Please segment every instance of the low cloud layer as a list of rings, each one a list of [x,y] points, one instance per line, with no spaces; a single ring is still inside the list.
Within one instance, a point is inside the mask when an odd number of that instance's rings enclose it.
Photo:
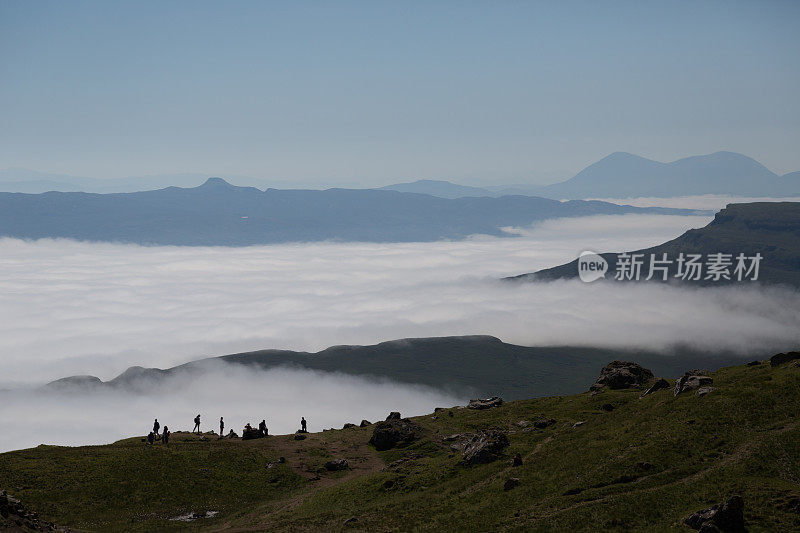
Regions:
[[[800,201],[800,197],[787,197],[783,198],[765,197],[740,197],[724,195],[699,195],[691,196],[663,198],[659,197],[597,198],[599,200],[620,204],[630,205],[638,207],[658,207],[692,209],[701,210],[719,210],[731,203],[742,203],[772,201],[790,201],[795,202]]]
[[[460,242],[384,244],[326,243],[233,248],[151,247],[44,240],[34,242],[0,239],[0,350],[4,371],[0,381],[7,386],[43,382],[73,374],[92,374],[108,380],[131,365],[166,367],[208,356],[267,348],[318,350],[334,344],[368,344],[401,337],[471,334],[492,334],[508,342],[529,345],[569,344],[661,348],[680,342],[706,348],[765,351],[800,344],[800,298],[795,290],[744,288],[681,289],[656,285],[583,284],[578,281],[522,285],[497,282],[499,277],[527,272],[573,260],[582,250],[611,251],[638,249],[671,239],[691,227],[704,226],[711,218],[626,215],[550,221],[515,232],[522,236],[504,239],[480,237]]]
[[[298,429],[302,415],[307,419],[309,432],[333,427],[341,428],[345,422],[359,423],[363,418],[374,422],[385,418],[390,411],[399,410],[405,417],[432,412],[434,407],[462,404],[467,400],[432,389],[328,373],[286,369],[257,371],[220,363],[209,368],[201,376],[188,379],[178,376],[153,384],[143,394],[117,390],[99,391],[71,390],[62,392],[41,390],[0,392],[0,417],[6,430],[0,432],[0,452],[46,444],[69,445],[101,444],[136,435],[145,435],[152,429],[154,417],[173,431],[192,429],[194,416],[201,413],[201,430],[219,432],[219,417],[224,416],[227,431],[232,429],[241,436],[244,424],[249,422],[255,427],[264,418],[271,434],[291,433]]]

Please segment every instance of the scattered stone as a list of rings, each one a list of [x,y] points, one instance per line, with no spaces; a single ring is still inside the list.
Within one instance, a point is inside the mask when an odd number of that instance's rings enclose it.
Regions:
[[[468,409],[481,410],[493,408],[502,406],[503,402],[502,398],[496,396],[491,398],[483,399],[472,399],[467,406]]]
[[[614,410],[615,408],[612,404],[608,403],[606,403],[601,406],[601,410],[608,412],[610,412]]]
[[[500,458],[505,448],[509,446],[509,440],[506,434],[498,430],[489,430],[480,432],[473,436],[471,440],[465,444],[463,452],[462,463],[468,465],[484,464],[492,462]]]
[[[696,394],[698,396],[703,396],[711,392],[716,389],[713,387],[701,387],[697,389]]]
[[[531,424],[529,421],[525,420],[521,420],[515,423],[519,427],[523,428],[527,427]]]
[[[377,450],[387,450],[396,446],[403,446],[407,445],[417,438],[420,432],[420,428],[415,424],[406,419],[392,418],[386,421],[376,423],[373,432],[372,436],[369,442],[374,445]]]
[[[654,382],[641,396],[643,397],[651,394],[660,390],[669,389],[670,385],[668,381],[664,378],[660,378]]]
[[[356,517],[351,517],[344,521],[343,524],[345,526],[358,522],[358,518]]]
[[[447,410],[446,408],[442,407],[435,407],[434,410],[434,412],[439,412]]]
[[[800,359],[800,351],[791,351],[793,352],[779,353],[772,356],[769,361],[771,367],[775,367],[789,362],[795,360]]]
[[[684,523],[694,529],[710,533],[715,531],[736,533],[746,531],[744,522],[743,511],[744,504],[741,496],[733,496],[724,502],[716,504],[712,507],[695,512],[684,520]]]
[[[754,360],[747,363],[746,366],[750,367],[755,366],[759,366],[761,363],[762,362],[758,360]]]
[[[286,463],[286,461],[285,457],[282,456],[278,458],[278,463],[282,464]]]
[[[602,389],[606,386],[611,389],[621,389],[639,387],[648,382],[654,379],[653,373],[649,370],[636,363],[623,361],[615,360],[604,367],[601,371],[600,375],[595,383],[590,388],[591,391],[598,391]]]
[[[337,460],[332,460],[325,463],[325,469],[329,471],[339,471],[348,469],[349,467],[348,461],[345,459],[335,459]]]
[[[523,462],[522,457],[520,453],[516,453],[513,457],[510,463],[512,467],[515,467],[522,466]]]
[[[441,438],[445,442],[453,442],[463,438],[465,436],[462,434],[452,434]]]
[[[365,419],[363,419],[360,424],[360,427],[367,427],[371,425],[372,425],[372,423]]]
[[[516,487],[520,485],[520,479],[518,478],[512,478],[514,477],[507,479],[504,484],[503,490],[505,491],[509,491]]]
[[[172,521],[189,522],[201,519],[212,518],[216,516],[220,512],[218,511],[209,510],[209,511],[192,512],[169,519]]]
[[[676,396],[683,392],[699,389],[699,388],[709,386],[714,382],[712,377],[705,375],[709,372],[702,370],[693,370],[685,373],[684,375],[677,379],[674,389],[674,395]]]
[[[343,429],[346,429],[353,428],[357,427],[357,425],[352,423],[345,423],[343,427]]]
[[[386,421],[395,420],[400,420],[401,418],[401,416],[399,412],[389,412],[391,413],[387,416]]]
[[[549,419],[542,419],[538,420],[533,423],[533,426],[538,429],[544,429],[549,426],[555,424],[556,420],[552,418],[547,418]]]
[[[573,429],[577,428],[585,424],[587,422],[585,421],[577,421],[579,422],[575,422],[572,426]]]
[[[297,441],[304,440],[308,437],[304,434],[298,434],[300,433],[296,434],[295,434],[293,438]]]

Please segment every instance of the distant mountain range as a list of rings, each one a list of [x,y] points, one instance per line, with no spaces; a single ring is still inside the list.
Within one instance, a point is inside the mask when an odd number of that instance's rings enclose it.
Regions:
[[[494,197],[512,194],[532,195],[558,199],[657,197],[671,197],[713,194],[720,195],[765,197],[800,196],[800,171],[780,176],[774,173],[752,158],[732,152],[718,152],[708,155],[690,157],[667,163],[662,163],[624,152],[616,152],[589,166],[570,179],[547,186],[524,185],[486,188],[468,187],[444,181],[424,180],[387,186],[383,189],[421,193],[450,198],[465,196],[483,196]]]
[[[642,279],[649,274],[651,253],[658,259],[665,257],[673,262],[667,265],[669,280],[674,282],[678,279],[685,283],[708,285],[730,283],[734,281],[735,258],[740,254],[750,257],[760,254],[762,258],[759,264],[758,281],[763,283],[784,284],[800,287],[800,202],[760,202],[756,203],[731,204],[717,213],[713,221],[703,228],[689,230],[672,241],[647,249],[633,251],[629,254],[641,254],[643,261],[641,267]],[[678,275],[677,257],[681,254],[700,254],[704,263],[708,261],[710,254],[730,254],[733,263],[728,270],[731,279],[706,279],[708,271],[704,270],[699,280],[682,280]],[[544,281],[578,277],[578,258],[570,263],[506,279],[521,281]],[[602,257],[608,262],[608,271],[605,280],[613,280],[620,258],[618,253],[602,253]],[[662,281],[664,276],[658,272],[654,280]],[[745,265],[750,266],[750,260]]]
[[[50,192],[40,194],[0,193],[0,236],[30,239],[45,238],[68,238],[80,240],[166,245],[207,245],[238,246],[286,242],[337,241],[404,242],[459,239],[475,234],[508,235],[499,228],[510,226],[523,226],[545,219],[604,214],[644,213],[689,214],[694,211],[653,208],[645,209],[594,201],[561,202],[543,198],[519,196],[445,199],[428,195],[369,189],[283,190],[233,186],[219,178],[212,178],[196,188],[173,187],[152,191],[106,194]]]
[[[162,379],[173,376],[191,377],[209,370],[209,364],[223,362],[266,370],[281,367],[298,368],[371,377],[382,377],[405,383],[426,385],[464,395],[484,396],[501,395],[508,400],[575,393],[586,389],[586,384],[592,382],[602,366],[612,360],[622,358],[638,361],[660,375],[677,376],[687,368],[702,367],[717,368],[721,366],[741,362],[744,356],[716,352],[712,354],[679,348],[668,354],[637,350],[625,351],[609,349],[577,347],[528,347],[509,344],[490,336],[460,336],[394,340],[370,346],[337,346],[315,353],[280,350],[264,350],[205,359],[163,370],[151,368],[132,367],[106,383],[93,376],[74,376],[54,381],[46,386],[52,389],[89,389],[110,387],[139,391],[153,390],[153,385]]]
[[[755,160],[741,154],[723,151],[707,155],[689,157],[668,163],[662,163],[624,152],[616,152],[589,166],[568,180],[545,186],[529,184],[501,185],[478,187],[461,185],[449,181],[426,179],[383,186],[380,190],[425,194],[448,199],[467,197],[498,197],[510,195],[538,196],[555,199],[654,197],[671,197],[709,194],[758,197],[771,196],[800,196],[800,171],[778,176]],[[44,173],[22,168],[0,169],[0,191],[30,193],[38,193],[51,191],[108,193],[153,190],[169,186],[194,187],[203,183],[208,176],[201,174],[176,174],[107,179],[83,178],[60,174]],[[229,182],[241,186],[263,188],[305,188],[318,189],[319,185],[261,179],[245,176],[231,175],[226,177]]]

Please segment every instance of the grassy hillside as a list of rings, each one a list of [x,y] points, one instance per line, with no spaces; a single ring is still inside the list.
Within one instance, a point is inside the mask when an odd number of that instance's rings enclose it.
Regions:
[[[703,228],[689,230],[675,239],[651,248],[629,252],[643,255],[642,280],[648,275],[651,253],[660,258],[665,252],[668,259],[675,261],[680,253],[689,254],[701,254],[704,261],[709,254],[724,253],[735,257],[742,252],[749,257],[759,253],[762,257],[758,278],[759,282],[800,286],[800,202],[753,202],[755,203],[730,204],[715,215],[715,219]],[[551,268],[509,278],[506,280],[530,281],[574,278],[578,276],[577,259],[569,263]],[[602,253],[610,267],[606,279],[613,281],[617,263],[617,253]],[[697,281],[687,280],[682,283],[705,285],[724,284],[726,280],[712,281],[701,280]],[[670,281],[677,275],[677,264],[673,263],[669,268]]]
[[[298,442],[290,435],[249,441],[208,439],[177,433],[169,446],[148,446],[135,437],[111,445],[73,448],[44,447],[0,454],[0,485],[48,520],[74,528],[95,531],[213,530],[328,531],[350,530],[507,531],[690,530],[681,523],[687,515],[739,493],[745,500],[744,514],[750,531],[791,531],[800,529],[800,367],[791,363],[773,368],[768,364],[724,368],[712,373],[715,390],[702,397],[690,391],[675,397],[669,388],[644,397],[635,389],[518,401],[488,410],[451,409],[411,420],[421,427],[421,437],[406,448],[378,452],[368,443],[373,427],[321,432]],[[523,466],[513,467],[506,458],[485,465],[462,466],[460,452],[452,450],[444,437],[499,427],[511,440],[505,456],[522,455]],[[219,515],[190,522],[170,521],[171,516],[215,510]],[[351,469],[330,473],[322,467],[327,460],[347,458]],[[556,422],[543,430],[534,428],[532,422],[550,417]],[[510,477],[519,478],[519,485],[506,492],[503,485]]]

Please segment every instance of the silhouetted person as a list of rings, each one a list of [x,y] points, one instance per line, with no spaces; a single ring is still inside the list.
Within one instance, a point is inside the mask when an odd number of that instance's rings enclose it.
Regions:
[[[196,431],[199,435],[200,431],[200,414],[198,414],[194,419],[195,426],[194,427],[193,432],[195,432]]]
[[[164,445],[168,444],[170,433],[167,426],[164,426],[163,430],[162,441]]]
[[[266,436],[267,434],[267,427],[265,421],[266,420],[262,420],[259,425],[259,430],[262,435]]]
[[[304,417],[301,417],[301,429],[303,432],[307,432],[307,423]]]
[[[220,422],[219,420],[220,427],[219,425],[220,429],[219,435],[222,436],[224,435],[224,424],[223,417],[220,417]]]
[[[156,418],[153,425],[153,433],[155,434],[159,434],[160,424]]]
[[[154,433],[151,431],[148,435],[147,440],[148,444],[152,445],[154,442]]]

